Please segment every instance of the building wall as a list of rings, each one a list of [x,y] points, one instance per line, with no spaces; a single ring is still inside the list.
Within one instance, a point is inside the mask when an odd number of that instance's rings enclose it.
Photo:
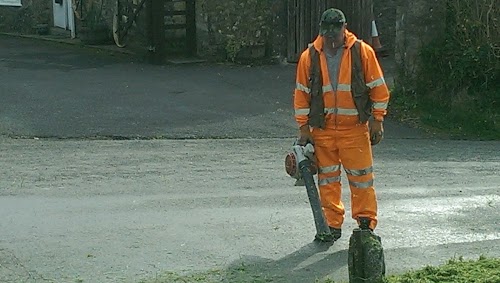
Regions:
[[[287,10],[286,6],[287,0],[196,0],[196,33],[197,55],[210,59],[225,60],[228,56],[228,52],[231,48],[231,40],[238,44],[264,44],[267,56],[278,56],[286,54]],[[134,25],[127,37],[128,45],[147,47],[147,21],[144,9],[140,14],[136,25]],[[112,18],[115,0],[86,0],[87,6],[91,3],[103,3],[103,9],[102,14],[108,27],[112,29]],[[166,37],[179,37],[183,31],[166,31]],[[82,25],[81,19],[85,18],[85,11],[76,21],[77,29]],[[175,18],[166,18],[166,23],[175,23]],[[184,4],[181,2],[177,2],[173,5]],[[89,7],[83,7],[84,11]],[[171,5],[166,1],[166,5]]]
[[[393,56],[396,39],[396,8],[399,1],[395,0],[375,0],[374,3],[374,15],[377,26],[381,43],[389,52]]]
[[[228,52],[231,48],[231,44],[247,45],[245,44],[264,44],[266,56],[277,57],[286,55],[287,15],[287,0],[196,0],[196,24],[197,54],[205,58],[224,59],[228,57]],[[23,7],[8,7],[0,6],[0,30],[2,31],[32,34],[36,32],[34,28],[35,24],[44,23],[53,26],[53,14],[52,10],[53,0],[23,0]],[[112,20],[115,7],[115,0],[87,0],[79,2],[84,6],[75,7],[75,21],[77,37],[86,19],[90,5],[94,5],[99,8],[103,22],[111,32],[113,24]],[[140,13],[135,25],[131,28],[127,38],[127,46],[147,48],[147,21],[144,8]],[[170,35],[167,31],[166,36]]]
[[[196,0],[196,22],[197,54],[203,57],[221,59],[227,58],[232,40],[239,44],[252,44],[257,43],[265,45],[266,55],[272,57],[286,57],[287,49],[287,25],[288,15],[287,0]],[[0,30],[27,33],[35,33],[33,26],[39,23],[47,23],[52,26],[53,21],[52,8],[52,0],[23,0],[23,7],[0,7]],[[374,5],[374,9],[382,45],[394,50],[396,39],[396,0],[377,0]],[[85,11],[91,3],[99,5],[102,3],[102,20],[112,30],[112,18],[115,7],[115,0],[83,0],[85,6],[78,9],[75,20],[77,32],[77,36],[86,15]],[[128,45],[147,47],[147,19],[143,10],[127,38]]]
[[[0,31],[7,32],[12,32],[25,33],[27,34],[35,32],[35,25],[40,24],[47,24],[52,25],[53,21],[52,10],[52,0],[22,0],[22,7],[14,7],[0,6]]]
[[[403,80],[406,77],[413,78],[417,70],[419,63],[419,53],[423,45],[443,36],[445,32],[446,19],[446,1],[438,0],[402,0],[398,1],[396,19],[395,59],[400,70],[399,79]]]
[[[227,56],[231,51],[232,45],[253,45],[261,44],[265,45],[267,56],[277,56],[286,54],[286,0],[228,0],[224,1],[212,0],[199,0],[196,2],[197,18],[197,31],[198,53],[204,57],[213,57],[222,58]]]

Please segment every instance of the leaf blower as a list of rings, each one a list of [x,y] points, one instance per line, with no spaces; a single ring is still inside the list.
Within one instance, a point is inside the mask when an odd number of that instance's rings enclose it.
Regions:
[[[285,162],[285,167],[287,174],[296,180],[295,186],[305,185],[309,201],[313,214],[317,234],[315,238],[321,241],[327,241],[333,237],[329,227],[324,216],[320,201],[318,190],[313,176],[317,173],[317,168],[314,161],[314,147],[310,142],[304,146],[299,145],[295,143],[292,147],[292,151],[286,155]]]

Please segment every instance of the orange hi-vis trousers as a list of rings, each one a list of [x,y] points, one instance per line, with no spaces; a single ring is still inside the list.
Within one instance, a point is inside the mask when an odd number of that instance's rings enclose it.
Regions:
[[[327,128],[325,129],[313,129],[312,133],[319,172],[318,181],[321,202],[326,219],[329,226],[335,228],[341,228],[344,220],[345,210],[341,198],[341,166],[343,167],[348,178],[351,195],[351,202],[352,218],[359,222],[359,218],[363,217],[371,219],[370,228],[375,229],[377,222],[377,203],[374,185],[373,160],[368,128],[368,124],[362,124],[349,129],[336,130]]]

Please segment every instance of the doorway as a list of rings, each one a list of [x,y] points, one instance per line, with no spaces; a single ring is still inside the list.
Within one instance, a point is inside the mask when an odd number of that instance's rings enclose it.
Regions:
[[[75,27],[74,14],[72,4],[72,0],[53,0],[53,10],[54,26],[65,30],[69,30],[71,33],[71,37],[74,38],[75,36]]]

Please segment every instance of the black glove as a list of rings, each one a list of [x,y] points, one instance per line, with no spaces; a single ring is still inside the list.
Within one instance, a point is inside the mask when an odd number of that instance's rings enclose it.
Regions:
[[[378,144],[379,142],[383,140],[384,136],[384,133],[383,122],[379,121],[372,121],[370,124],[370,136],[371,144],[374,145]]]

